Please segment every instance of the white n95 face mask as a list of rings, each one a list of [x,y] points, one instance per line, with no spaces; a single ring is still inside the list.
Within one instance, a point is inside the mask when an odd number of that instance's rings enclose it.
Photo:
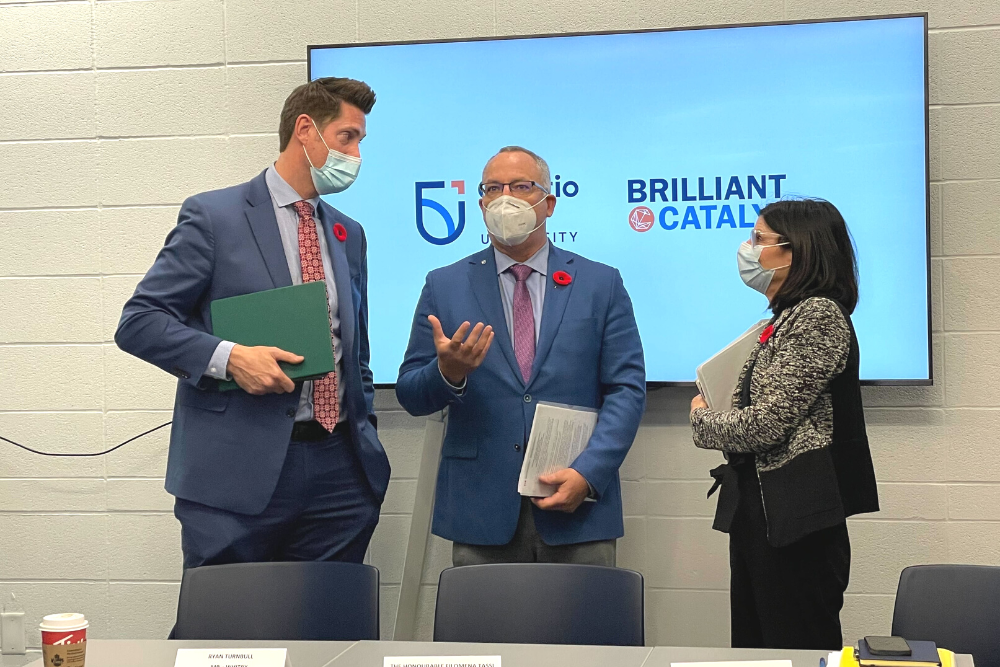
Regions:
[[[502,195],[486,206],[484,218],[488,231],[502,244],[509,247],[516,246],[522,243],[545,222],[537,223],[534,208],[546,201],[547,197],[533,205],[512,195]]]
[[[754,247],[748,242],[744,242],[739,248],[737,257],[739,270],[741,278],[746,285],[759,292],[765,294],[777,270],[782,268],[786,268],[790,265],[770,269],[766,269],[761,265],[760,258],[763,248],[789,244],[787,242],[769,245],[758,245]]]
[[[355,181],[361,165],[361,158],[347,155],[329,148],[314,121],[312,121],[322,142],[329,152],[325,164],[318,168],[314,166],[304,146],[303,148],[310,165],[310,172],[315,188],[320,195],[334,194],[344,191]]]

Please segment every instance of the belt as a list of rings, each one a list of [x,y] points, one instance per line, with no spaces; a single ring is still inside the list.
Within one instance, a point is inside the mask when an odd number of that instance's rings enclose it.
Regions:
[[[291,434],[291,440],[295,441],[308,442],[324,440],[330,437],[331,433],[327,431],[318,421],[312,420],[295,423]],[[337,424],[333,432],[334,434],[343,435],[348,432],[348,425],[345,420]]]

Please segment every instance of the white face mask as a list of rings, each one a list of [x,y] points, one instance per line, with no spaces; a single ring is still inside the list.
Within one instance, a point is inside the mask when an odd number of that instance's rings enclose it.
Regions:
[[[777,270],[791,266],[787,265],[766,270],[761,264],[760,257],[764,248],[784,245],[788,245],[787,242],[769,245],[758,245],[754,248],[749,242],[745,242],[740,246],[737,257],[740,275],[745,284],[760,293],[765,294]]]
[[[516,246],[522,243],[536,230],[544,224],[544,220],[538,224],[534,208],[546,201],[547,196],[534,205],[511,195],[502,195],[485,206],[484,218],[488,231],[502,244],[509,247]]]

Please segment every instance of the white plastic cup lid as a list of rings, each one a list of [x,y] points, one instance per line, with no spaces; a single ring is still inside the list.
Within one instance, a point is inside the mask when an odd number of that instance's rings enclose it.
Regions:
[[[83,614],[77,613],[59,613],[45,616],[40,626],[40,630],[51,631],[71,631],[84,629],[88,627],[89,623]]]

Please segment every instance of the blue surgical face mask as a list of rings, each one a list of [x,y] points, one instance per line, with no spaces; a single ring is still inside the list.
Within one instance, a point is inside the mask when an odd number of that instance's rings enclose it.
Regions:
[[[361,167],[361,158],[347,155],[329,148],[314,121],[312,121],[322,142],[329,152],[325,164],[318,168],[313,164],[304,145],[303,149],[310,164],[310,172],[315,188],[320,195],[334,194],[344,192],[355,180]]]
[[[758,245],[754,248],[749,242],[745,242],[740,246],[737,257],[740,275],[745,284],[760,293],[765,294],[777,270],[791,266],[787,265],[766,270],[761,264],[760,257],[764,248],[789,244],[787,242],[769,245]]]

